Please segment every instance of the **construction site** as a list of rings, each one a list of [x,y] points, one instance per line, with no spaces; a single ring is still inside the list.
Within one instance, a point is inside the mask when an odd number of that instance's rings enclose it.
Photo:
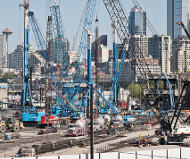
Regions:
[[[80,23],[78,31],[72,43],[72,50],[63,28],[63,24],[62,13],[59,0],[47,0],[50,14],[47,18],[47,24],[43,24],[46,28],[46,37],[44,37],[40,26],[38,22],[38,17],[30,6],[30,2],[35,0],[23,0],[23,4],[18,4],[19,8],[24,14],[24,33],[22,53],[22,67],[21,74],[4,83],[0,82],[0,158],[7,158],[11,159],[15,158],[54,159],[111,159],[156,159],[160,158],[173,159],[190,159],[190,113],[190,76],[189,67],[184,67],[185,72],[171,72],[163,71],[163,65],[158,72],[152,70],[157,70],[156,62],[150,57],[146,57],[146,51],[144,51],[141,43],[137,41],[132,24],[131,20],[127,16],[121,0],[101,0],[101,4],[106,10],[110,18],[110,23],[112,39],[112,46],[111,50],[107,49],[103,44],[107,43],[107,37],[99,34],[99,23],[98,14],[96,14],[97,0],[86,0],[85,8]],[[8,70],[9,61],[8,46],[8,38],[13,32],[7,28],[2,32],[6,37],[6,49],[5,64]],[[190,35],[185,23],[178,21],[177,26],[185,33],[184,37],[190,41]],[[137,0],[131,0],[135,6],[132,10],[139,11],[139,16],[145,16],[140,5]],[[37,50],[36,52],[31,53],[30,35],[33,35],[35,39]],[[33,74],[39,66],[30,64],[36,57],[40,62],[40,74]],[[146,24],[155,36],[155,30],[150,21],[146,18]],[[171,62],[175,57],[168,55],[166,50],[166,58],[169,58],[171,66],[175,68],[175,62]],[[17,102],[13,102],[4,94],[19,97]],[[162,43],[160,48],[169,49],[168,44]],[[168,36],[163,36],[163,41],[169,41]],[[18,84],[21,89],[17,92]],[[149,63],[152,59],[154,65]],[[110,62],[104,62],[105,59]]]

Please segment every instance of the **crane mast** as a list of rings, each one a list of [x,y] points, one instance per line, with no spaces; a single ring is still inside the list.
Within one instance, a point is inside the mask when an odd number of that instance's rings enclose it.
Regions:
[[[24,0],[24,4],[21,5],[24,7],[24,47],[23,68],[23,85],[22,100],[21,107],[22,105],[22,110],[25,109],[25,106],[33,105],[32,100],[32,98],[30,89],[29,78],[30,80],[29,71],[29,0]]]
[[[114,21],[112,25],[113,29],[113,80],[112,78],[113,84],[112,88],[113,90],[113,102],[116,103],[117,101],[117,83],[118,81],[116,80],[117,70],[117,39],[116,35],[117,37],[116,32],[116,21]]]

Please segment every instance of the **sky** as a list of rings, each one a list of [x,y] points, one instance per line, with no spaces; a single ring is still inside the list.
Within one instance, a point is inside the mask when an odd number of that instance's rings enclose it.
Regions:
[[[23,43],[23,20],[24,22],[23,13],[24,12],[23,7],[19,8],[19,4],[23,3],[23,0],[1,0],[0,11],[0,34],[5,28],[9,28],[13,32],[9,39],[9,53],[15,50],[17,45]],[[76,34],[79,23],[86,4],[87,0],[60,0],[61,15],[63,23],[63,27],[65,31],[65,35],[69,40],[72,47],[73,38]],[[157,34],[166,34],[167,30],[167,0],[137,0],[146,12],[148,18],[155,29]],[[36,18],[45,38],[45,33],[47,26],[47,16],[50,15],[48,4],[48,0],[30,0],[30,10],[34,12]],[[112,33],[111,22],[110,18],[102,1],[103,0],[97,0],[97,7],[96,12],[98,16],[99,20],[99,31],[100,35],[107,34],[108,36],[108,45],[111,46],[112,40]],[[132,0],[121,0],[125,10],[127,17],[131,8],[135,6]],[[32,31],[30,31],[30,44],[36,48],[35,40]],[[148,34],[149,36],[153,35],[147,27]],[[78,45],[75,47],[78,48]]]

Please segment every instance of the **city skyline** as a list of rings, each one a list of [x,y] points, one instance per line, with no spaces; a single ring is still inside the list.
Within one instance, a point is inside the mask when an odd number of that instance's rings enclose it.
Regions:
[[[0,6],[0,17],[1,21],[0,32],[2,32],[5,28],[9,28],[14,33],[10,37],[10,44],[9,53],[13,51],[17,46],[23,42],[23,8],[19,9],[19,4],[23,3],[23,0],[18,0],[14,1],[8,0],[3,0],[3,5]],[[79,23],[79,19],[80,19],[85,6],[86,0],[81,0],[80,2],[72,0],[68,1],[61,1],[61,9],[63,24],[64,29],[66,33],[66,36],[72,44],[73,38],[76,33],[77,28]],[[163,0],[159,1],[153,0],[144,0],[139,2],[147,13],[147,18],[150,20],[158,34],[166,34],[167,27],[166,26],[166,2]],[[30,10],[34,12],[38,21],[39,25],[42,30],[45,38],[45,33],[47,22],[47,18],[49,11],[47,0],[39,0],[37,4],[35,0],[30,0]],[[111,46],[112,40],[112,35],[111,21],[109,16],[101,0],[98,0],[97,5],[97,11],[96,11],[98,15],[105,15],[103,16],[98,16],[99,20],[99,27],[100,35],[104,34],[108,34],[108,46]],[[129,12],[134,5],[131,0],[123,0],[122,2],[126,11],[126,15],[128,18]],[[30,34],[30,44],[36,48],[35,40],[32,31]],[[75,13],[71,12],[71,8],[75,9]],[[147,32],[151,35],[148,28],[147,27]],[[108,27],[104,27],[106,24]],[[158,17],[162,16],[162,18]],[[75,47],[78,48],[78,46]]]

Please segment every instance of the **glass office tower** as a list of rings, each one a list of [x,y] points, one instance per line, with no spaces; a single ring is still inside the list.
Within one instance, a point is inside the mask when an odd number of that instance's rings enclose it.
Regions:
[[[131,9],[129,17],[129,33],[132,35],[146,35],[146,12],[142,10],[142,7],[135,6],[135,7]]]
[[[185,35],[184,31],[183,31],[182,27],[176,24],[178,22],[183,22],[188,29],[189,29],[190,25],[189,26],[190,6],[190,0],[167,0],[167,34],[174,38],[175,38],[179,36]]]

